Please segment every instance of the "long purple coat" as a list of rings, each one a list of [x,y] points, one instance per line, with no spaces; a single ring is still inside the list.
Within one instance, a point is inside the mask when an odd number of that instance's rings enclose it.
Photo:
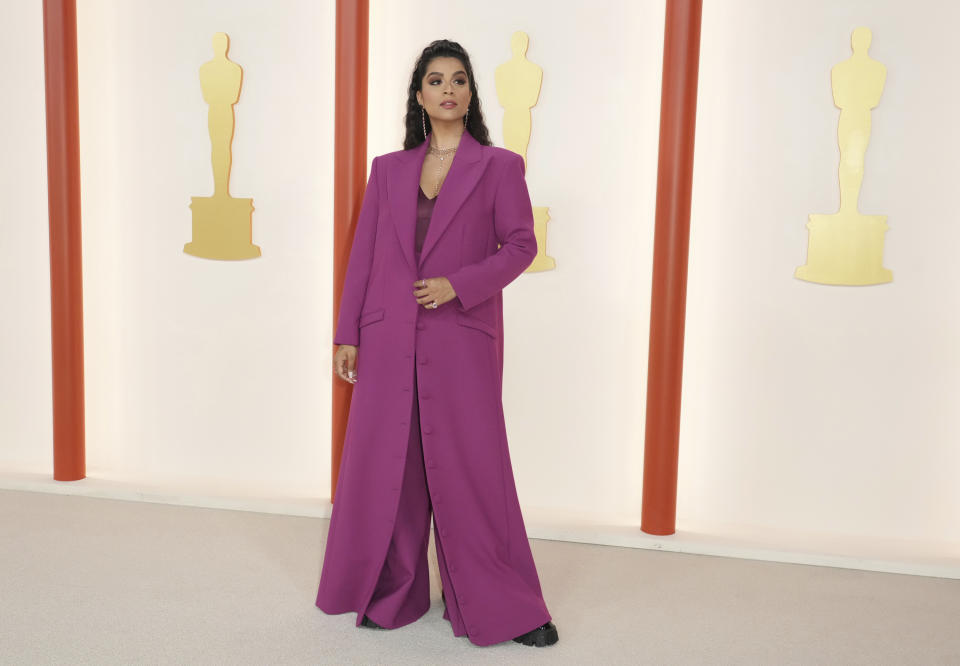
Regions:
[[[445,588],[447,614],[455,635],[467,635],[473,644],[486,645],[509,640],[550,620],[521,516],[508,449],[502,404],[503,339],[501,290],[529,267],[537,251],[523,159],[514,152],[481,144],[465,131],[437,200],[417,266],[414,248],[417,200],[421,169],[430,137],[420,146],[374,158],[348,264],[334,343],[358,345],[357,380],[353,393],[316,605],[329,614],[356,611],[359,627],[384,564],[398,508],[413,402],[414,361],[415,357],[423,453],[431,495],[444,498],[441,509],[434,506],[434,521],[444,556],[441,567],[457,594]],[[424,309],[413,297],[415,279],[447,277],[458,296],[434,309]]]

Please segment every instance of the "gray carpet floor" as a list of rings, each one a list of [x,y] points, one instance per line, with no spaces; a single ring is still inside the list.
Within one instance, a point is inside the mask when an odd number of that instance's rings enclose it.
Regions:
[[[328,520],[19,491],[0,491],[0,664],[562,664],[960,664],[960,581],[539,540],[531,541],[547,603],[559,630],[560,642],[548,648],[532,648],[509,642],[487,647],[474,647],[465,637],[455,638],[443,615],[432,542],[433,605],[427,615],[409,626],[394,631],[355,628],[355,613],[328,616],[314,606]]]

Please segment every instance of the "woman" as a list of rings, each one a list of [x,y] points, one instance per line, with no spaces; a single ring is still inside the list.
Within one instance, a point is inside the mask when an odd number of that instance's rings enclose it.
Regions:
[[[507,445],[501,397],[503,346],[501,290],[529,266],[537,251],[522,157],[490,144],[468,55],[459,44],[442,39],[429,44],[416,63],[409,89],[404,149],[374,158],[349,259],[335,336],[334,372],[354,388],[316,605],[329,614],[357,611],[357,626],[396,628],[418,620],[430,607],[427,549],[432,512],[445,611],[455,636],[467,635],[472,644],[488,645],[511,639],[529,645],[545,646],[557,642],[557,631],[546,608],[519,507]]]

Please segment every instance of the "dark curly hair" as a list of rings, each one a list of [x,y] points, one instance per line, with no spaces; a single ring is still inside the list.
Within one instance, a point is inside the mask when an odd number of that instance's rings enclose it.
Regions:
[[[405,136],[403,146],[404,150],[416,147],[424,142],[423,123],[420,106],[416,97],[416,92],[421,90],[422,81],[429,63],[436,57],[451,57],[459,59],[462,63],[466,72],[471,92],[471,100],[468,109],[466,130],[481,144],[488,146],[492,145],[483,117],[475,79],[468,54],[459,43],[442,39],[431,42],[422,52],[416,62],[409,87],[405,123]],[[425,118],[426,132],[432,131],[429,114]]]

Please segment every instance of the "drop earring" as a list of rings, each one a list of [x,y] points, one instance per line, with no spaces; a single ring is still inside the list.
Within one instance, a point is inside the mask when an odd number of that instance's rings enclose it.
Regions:
[[[469,106],[468,109],[464,117],[464,127],[466,128],[468,124]]]
[[[421,113],[423,130],[424,140],[426,140],[427,136],[425,121],[425,115],[424,108],[421,104]]]

